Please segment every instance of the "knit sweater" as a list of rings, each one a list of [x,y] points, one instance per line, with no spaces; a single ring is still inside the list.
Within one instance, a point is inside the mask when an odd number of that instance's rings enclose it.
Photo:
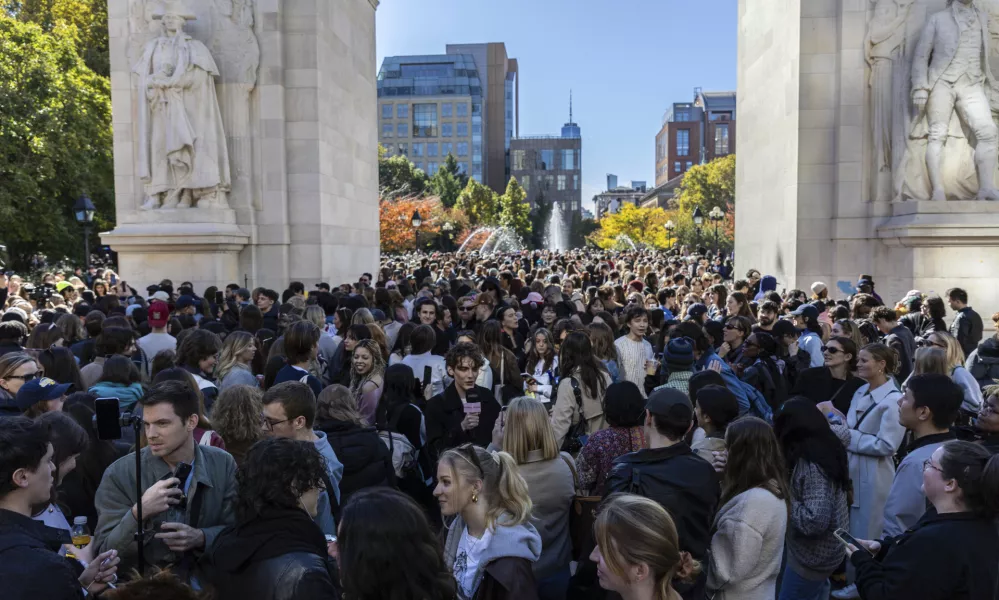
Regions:
[[[846,491],[836,486],[815,463],[802,460],[795,466],[791,480],[791,510],[787,536],[788,561],[792,569],[804,578],[817,581],[826,579],[843,560],[843,546],[832,534],[838,528],[848,529],[849,525],[849,510]]]

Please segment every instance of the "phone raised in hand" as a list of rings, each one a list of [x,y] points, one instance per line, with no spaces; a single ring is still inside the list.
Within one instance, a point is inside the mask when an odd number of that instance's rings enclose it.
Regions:
[[[425,387],[430,385],[432,381],[432,366],[425,366],[423,373],[423,386]]]
[[[860,543],[858,540],[848,532],[841,528],[837,528],[834,532],[834,536],[838,539],[845,545],[851,545],[855,547],[859,550],[867,551],[872,556],[876,555]]]
[[[95,401],[95,415],[93,420],[97,430],[99,439],[104,440],[118,440],[122,438],[122,419],[120,413],[118,398],[97,398]]]
[[[215,304],[219,307],[224,307],[225,303],[224,292],[220,291],[216,291],[215,296]]]

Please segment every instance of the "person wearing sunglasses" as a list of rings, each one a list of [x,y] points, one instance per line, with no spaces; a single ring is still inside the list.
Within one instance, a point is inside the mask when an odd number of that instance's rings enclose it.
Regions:
[[[986,387],[983,391],[984,399],[975,422],[975,431],[979,439],[979,443],[993,454],[999,454],[999,384]]]
[[[26,383],[42,376],[43,372],[33,357],[25,353],[19,352],[4,354],[0,359],[0,417],[21,415],[23,411],[16,402],[17,393]]]

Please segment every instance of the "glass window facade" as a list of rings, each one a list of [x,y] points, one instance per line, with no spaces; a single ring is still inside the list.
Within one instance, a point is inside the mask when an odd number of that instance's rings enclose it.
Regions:
[[[441,116],[446,118],[452,116],[452,103],[448,102],[449,103],[441,103]]]
[[[545,182],[544,185],[545,189],[548,190],[553,186],[554,182],[554,176],[552,175],[547,175],[543,177]]]
[[[382,130],[381,134],[383,138],[393,138],[394,128],[392,123],[382,123]]]
[[[561,152],[562,170],[573,170],[577,169],[576,160],[576,151],[573,149],[563,149]]]
[[[381,104],[382,115],[382,119],[391,119],[393,111],[393,104]]]
[[[676,134],[676,154],[680,156],[687,156],[690,152],[690,130],[679,130]]]
[[[437,125],[437,104],[413,104],[413,137],[437,137],[438,128]]]
[[[456,137],[468,137],[469,131],[468,122],[456,122]]]
[[[468,117],[468,104],[464,102],[455,104],[456,114],[457,117]]]
[[[440,146],[440,150],[441,156],[446,156],[449,154],[453,154],[453,144],[450,142],[442,142]]]
[[[431,175],[437,174],[436,173],[438,169],[438,163],[436,162],[428,162],[427,169],[427,174],[433,176]]]
[[[468,163],[466,162],[458,162],[458,169],[460,173],[466,173],[467,175],[468,169]]]
[[[396,133],[397,137],[401,138],[405,138],[409,137],[408,132],[409,124],[404,122],[400,122],[402,123],[397,123]]]
[[[719,124],[715,126],[715,147],[714,152],[716,156],[721,156],[729,154],[729,125],[725,124]]]
[[[468,156],[469,144],[466,142],[457,142],[457,156],[464,157]]]
[[[680,173],[682,169],[681,167],[681,163],[679,162],[675,162],[674,165],[674,172],[676,173]]]
[[[441,137],[452,137],[453,126],[452,123],[443,123],[441,126]]]
[[[686,170],[687,170],[691,169],[693,165],[692,161],[687,161],[686,164]]]
[[[566,191],[566,175],[557,175],[557,191]]]
[[[406,143],[399,143],[398,146],[398,154],[401,155],[408,155],[408,144]]]
[[[438,152],[438,143],[427,143],[426,150],[426,155],[429,157],[436,157]]]
[[[520,171],[525,170],[526,164],[526,154],[524,150],[512,150],[512,169],[516,171]]]
[[[409,119],[409,105],[404,103],[395,105],[397,106],[396,114],[397,118],[402,119]]]
[[[554,150],[550,149],[544,149],[539,152],[540,159],[540,163],[537,167],[541,170],[554,170],[555,167],[554,162]]]
[[[520,183],[525,191],[530,191],[530,183],[531,179],[530,175],[522,175],[520,179]]]
[[[579,175],[574,173],[573,178],[573,190],[579,190]]]
[[[412,143],[412,156],[417,157],[422,157],[424,154],[424,143]]]

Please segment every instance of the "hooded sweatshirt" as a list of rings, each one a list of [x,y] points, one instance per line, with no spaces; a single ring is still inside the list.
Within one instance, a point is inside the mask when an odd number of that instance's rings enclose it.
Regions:
[[[503,558],[521,558],[533,563],[540,558],[542,547],[541,538],[534,526],[529,523],[512,526],[503,525],[504,521],[509,523],[510,515],[503,515],[492,528],[488,528],[480,541],[467,535],[467,527],[459,515],[449,528],[445,545],[444,554],[446,562],[451,569],[458,585],[458,599],[469,600],[473,599],[490,563]],[[471,542],[470,546],[461,544],[463,536],[469,538]],[[474,574],[469,573],[474,567]]]
[[[766,294],[776,290],[777,284],[777,280],[775,276],[767,275],[761,279],[759,292],[755,295],[754,300],[758,302],[762,300]]]
[[[119,402],[119,410],[122,412],[131,412],[136,404],[144,396],[144,391],[140,383],[135,383],[128,385],[104,381],[96,383],[89,389],[89,393],[99,398],[118,398]]]

